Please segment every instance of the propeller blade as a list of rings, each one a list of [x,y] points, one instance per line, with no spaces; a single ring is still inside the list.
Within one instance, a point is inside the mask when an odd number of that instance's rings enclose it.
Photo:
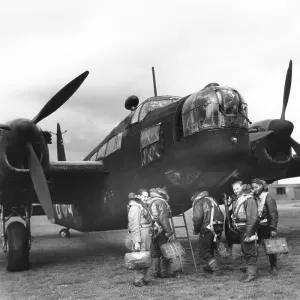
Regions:
[[[300,144],[291,137],[290,136],[290,140],[292,148],[293,148],[297,155],[298,156],[300,157]]]
[[[27,142],[26,146],[29,152],[29,166],[31,178],[38,198],[48,218],[51,223],[54,223],[54,215],[51,198],[50,193],[47,182],[45,177],[44,172],[37,157],[31,144]]]
[[[285,120],[285,113],[288,102],[290,91],[292,79],[292,60],[290,60],[289,66],[287,71],[285,83],[284,90],[283,102],[281,118],[279,119],[284,120]]]
[[[65,86],[49,100],[37,115],[33,118],[32,123],[36,124],[40,121],[54,112],[60,107],[73,95],[83,82],[85,80],[89,73],[90,72],[86,71],[74,79]]]

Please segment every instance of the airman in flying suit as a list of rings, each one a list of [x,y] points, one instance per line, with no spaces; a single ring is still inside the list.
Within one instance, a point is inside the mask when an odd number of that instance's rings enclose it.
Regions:
[[[150,251],[152,240],[152,222],[150,217],[145,203],[148,198],[148,191],[144,189],[141,189],[136,196],[133,192],[129,194],[128,215],[128,228],[131,235],[132,245],[134,251]],[[148,284],[145,279],[146,275],[147,277],[148,268],[143,269],[135,270],[134,283],[133,283],[136,287],[140,287]]]

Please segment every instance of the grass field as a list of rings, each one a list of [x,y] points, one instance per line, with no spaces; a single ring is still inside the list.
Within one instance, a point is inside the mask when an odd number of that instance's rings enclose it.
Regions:
[[[279,214],[279,236],[286,237],[290,248],[290,254],[279,256],[280,276],[272,277],[268,272],[268,259],[261,250],[259,258],[259,277],[257,281],[246,284],[239,283],[238,280],[242,274],[239,269],[240,265],[240,260],[236,258],[221,260],[221,267],[224,271],[225,275],[219,278],[215,278],[209,275],[204,275],[201,271],[195,272],[191,263],[185,261],[184,266],[185,274],[179,278],[152,280],[149,287],[137,288],[131,285],[133,273],[124,268],[124,255],[126,251],[126,230],[85,234],[71,231],[72,236],[68,239],[58,238],[59,226],[50,225],[44,217],[34,217],[32,231],[35,238],[31,252],[32,270],[18,273],[9,273],[5,271],[5,254],[0,253],[0,299],[6,300],[21,299],[27,300],[32,299],[125,299],[162,299],[166,300],[185,299],[300,299],[300,201],[284,201],[278,202]],[[192,232],[191,223],[191,211],[186,213],[189,221],[189,231]],[[197,239],[193,235],[193,246],[197,249]],[[151,268],[150,273],[150,278],[153,271]],[[176,222],[180,221],[176,218]]]

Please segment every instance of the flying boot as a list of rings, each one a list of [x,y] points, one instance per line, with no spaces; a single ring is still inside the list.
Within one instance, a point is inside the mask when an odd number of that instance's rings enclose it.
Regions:
[[[244,280],[240,280],[244,283],[245,283],[255,280],[257,277],[257,266],[255,265],[248,265],[247,268],[247,276]]]
[[[248,278],[248,265],[245,266],[247,267],[241,267],[240,270],[245,273],[239,280],[239,282],[243,282],[244,280]]]
[[[156,278],[161,278],[161,270],[160,263],[161,259],[159,258],[154,258],[154,273],[153,277]]]
[[[270,268],[269,273],[274,276],[277,276],[278,274],[277,260],[277,256],[273,254],[274,255],[269,255]]]
[[[213,272],[213,271],[207,263],[205,265],[204,264],[202,268],[205,273],[207,273],[212,274]]]
[[[161,278],[169,278],[176,277],[176,276],[173,272],[169,272],[170,263],[167,259],[163,258],[161,260]]]
[[[210,260],[209,259],[208,263],[207,263],[210,268],[213,272],[213,274],[217,276],[221,276],[224,275],[223,271],[221,270],[220,269],[219,265],[216,259],[214,258]]]

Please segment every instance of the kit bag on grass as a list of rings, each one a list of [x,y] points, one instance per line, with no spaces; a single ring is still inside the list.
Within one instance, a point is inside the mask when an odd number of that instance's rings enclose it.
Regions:
[[[227,259],[230,255],[230,254],[227,247],[226,246],[222,241],[218,241],[215,246],[215,249],[218,254],[222,257]]]
[[[148,268],[151,266],[152,262],[152,258],[150,252],[151,251],[141,251],[139,252],[134,252],[126,253],[125,256],[125,264],[126,268],[131,270]]]
[[[161,246],[161,250],[163,255],[166,259],[173,259],[177,257],[185,255],[185,250],[182,246],[179,241],[174,241],[176,242],[170,242],[166,243]]]
[[[183,265],[185,261],[184,260],[181,255],[177,257],[172,259],[171,262],[171,268],[173,272],[182,271],[183,271]]]
[[[274,254],[281,254],[279,253],[285,254],[289,253],[289,250],[286,239],[284,238],[271,238],[269,239],[264,239],[263,241],[265,249],[267,255]]]

